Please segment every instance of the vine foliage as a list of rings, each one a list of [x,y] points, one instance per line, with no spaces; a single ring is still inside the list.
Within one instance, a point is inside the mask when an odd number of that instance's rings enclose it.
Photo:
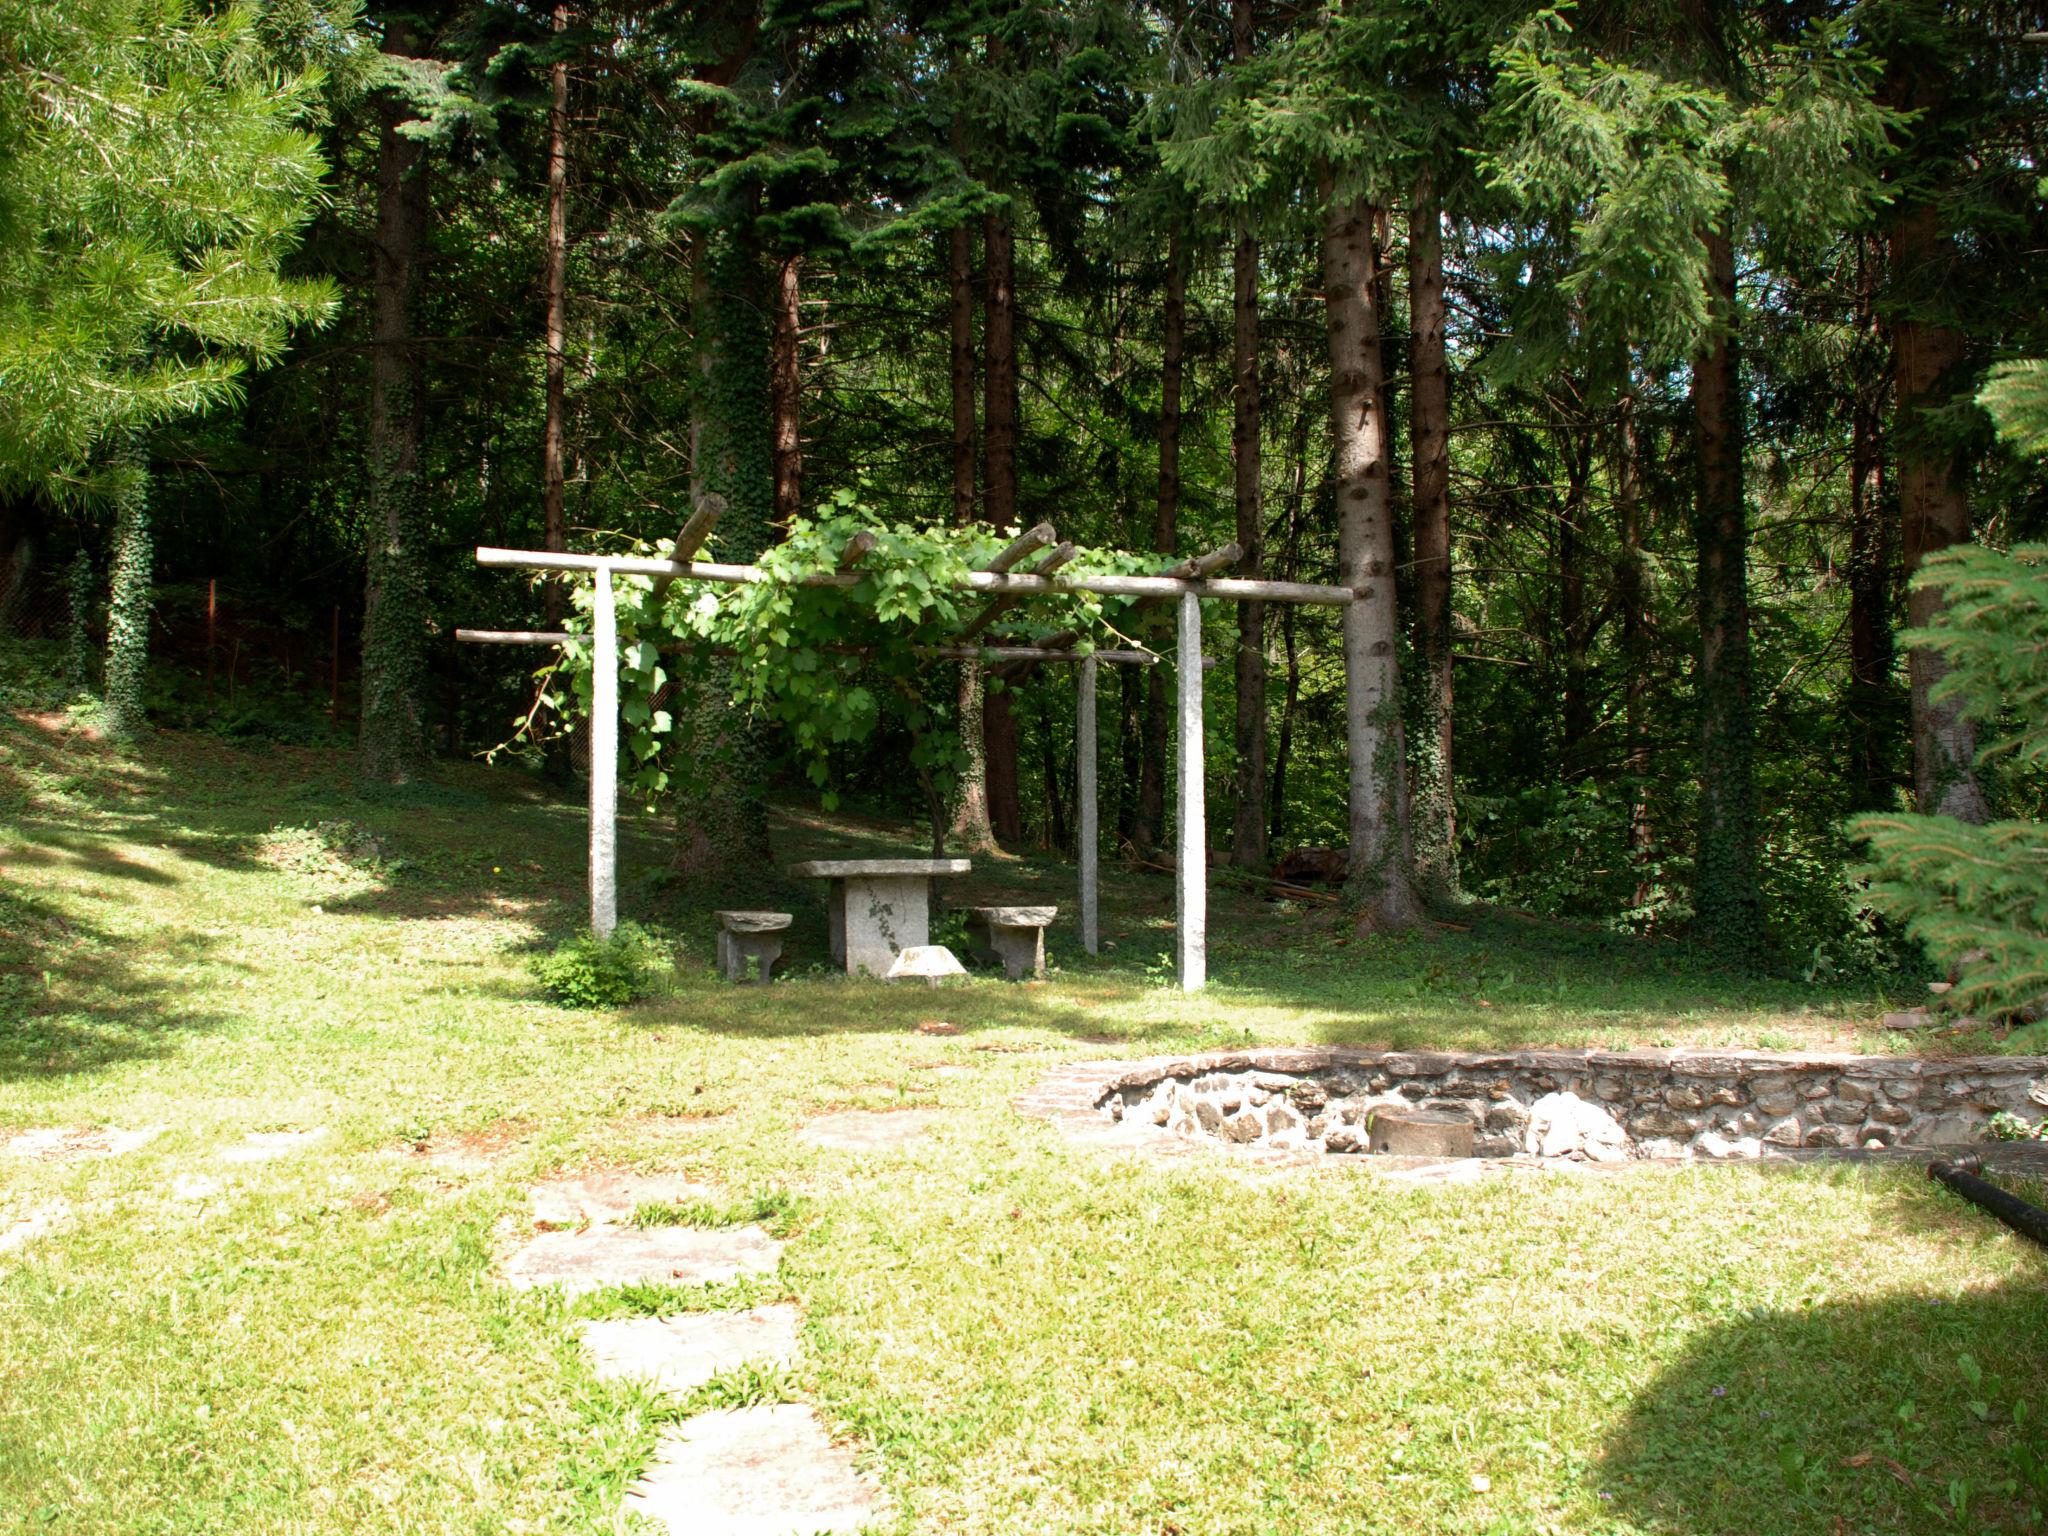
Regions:
[[[621,740],[625,783],[649,800],[695,790],[696,721],[666,707],[670,685],[720,657],[731,712],[773,721],[804,774],[832,808],[831,761],[834,748],[866,741],[888,724],[910,739],[910,766],[936,809],[947,803],[966,760],[953,713],[956,691],[935,681],[945,661],[936,655],[991,598],[964,585],[962,578],[994,557],[1011,535],[985,527],[880,523],[850,490],[843,490],[814,515],[793,521],[786,538],[757,558],[765,580],[730,586],[678,580],[659,592],[654,577],[614,575],[620,666]],[[1080,632],[1074,655],[1089,654],[1100,636],[1115,635],[1128,600],[1065,592],[1012,607],[977,638],[986,645],[1029,645],[1065,629]],[[554,710],[587,716],[591,701],[590,587],[579,587],[561,660],[542,673]],[[1145,557],[1106,550],[1078,557],[1062,574],[1129,572],[1145,567]],[[804,585],[807,575],[837,569],[857,534],[875,536],[847,586]],[[673,545],[636,545],[633,554],[666,556]],[[516,722],[524,735],[540,711]]]

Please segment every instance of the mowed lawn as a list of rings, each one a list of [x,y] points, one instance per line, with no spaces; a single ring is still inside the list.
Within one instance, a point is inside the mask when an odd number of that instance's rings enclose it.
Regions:
[[[943,1533],[1884,1532],[2039,1530],[2048,1484],[2048,1260],[1907,1168],[1705,1168],[1592,1177],[1520,1175],[1425,1191],[1348,1168],[1275,1172],[1207,1154],[1167,1162],[1077,1145],[1008,1105],[1061,1061],[1247,1042],[1897,1044],[1870,1028],[1882,998],[1688,972],[1682,958],[1501,916],[1403,941],[1352,938],[1327,910],[1282,908],[1218,882],[1214,989],[1192,1000],[1159,986],[1172,879],[1119,871],[1104,894],[1110,951],[1083,964],[1063,919],[1047,984],[891,989],[822,975],[815,905],[804,908],[793,979],[763,992],[710,977],[710,923],[660,880],[661,825],[629,828],[623,904],[680,936],[684,965],[662,994],[617,1013],[563,1011],[539,999],[528,958],[578,916],[581,810],[517,771],[466,767],[395,798],[357,799],[335,754],[168,733],[123,756],[42,717],[0,721],[0,1134],[54,1127],[157,1131],[121,1156],[0,1157],[0,1235],[48,1226],[0,1255],[0,1533],[621,1531],[620,1497],[662,1426],[693,1406],[786,1398],[814,1403],[888,1492],[893,1530]],[[585,1166],[679,1170],[772,1212],[789,1244],[776,1277],[705,1294],[648,1288],[567,1302],[503,1288],[493,1263],[527,1226],[526,1189],[547,1172]],[[795,1371],[733,1373],[683,1406],[591,1377],[570,1329],[575,1317],[777,1298],[802,1305],[805,1357]],[[798,1133],[821,1110],[932,1108],[925,1138],[880,1154],[823,1149]],[[777,826],[786,856],[911,843],[887,826],[785,811]],[[1073,900],[1062,865],[1003,860],[960,891]],[[318,1130],[266,1161],[236,1160],[251,1133]]]

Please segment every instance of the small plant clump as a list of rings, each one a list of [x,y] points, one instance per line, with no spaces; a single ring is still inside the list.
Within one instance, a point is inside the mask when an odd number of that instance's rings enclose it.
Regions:
[[[651,992],[658,947],[653,937],[638,925],[621,924],[607,939],[586,931],[574,935],[534,962],[535,972],[547,996],[559,1006],[574,1008],[608,1008],[624,1006]]]
[[[1992,1116],[1983,1133],[1986,1140],[2004,1142],[2048,1141],[2048,1119],[2030,1121],[2008,1111],[2000,1111]]]

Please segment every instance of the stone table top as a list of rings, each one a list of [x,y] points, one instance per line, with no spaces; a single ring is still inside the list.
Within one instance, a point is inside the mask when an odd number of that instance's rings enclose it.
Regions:
[[[1050,925],[1057,918],[1058,906],[986,906],[966,909],[997,926],[1026,927],[1041,927]]]
[[[968,859],[881,858],[877,859],[833,859],[806,861],[788,867],[790,877],[833,879],[875,877],[929,877],[963,875],[971,872],[971,863]]]

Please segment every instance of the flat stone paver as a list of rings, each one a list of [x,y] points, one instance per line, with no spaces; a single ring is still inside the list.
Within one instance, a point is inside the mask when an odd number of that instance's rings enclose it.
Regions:
[[[794,1403],[703,1414],[664,1435],[647,1470],[626,1496],[627,1506],[675,1536],[803,1536],[855,1532],[882,1518],[881,1499],[871,1483],[856,1471],[850,1451],[833,1443],[812,1408]]]
[[[78,1157],[106,1157],[122,1155],[146,1145],[161,1133],[161,1126],[126,1130],[114,1128],[50,1127],[16,1133],[0,1141],[0,1149],[16,1156],[52,1161]]]
[[[801,1130],[803,1139],[815,1145],[843,1150],[864,1151],[885,1150],[906,1145],[921,1138],[938,1115],[935,1110],[909,1109],[877,1112],[850,1111],[830,1114],[811,1120]]]
[[[779,1261],[782,1244],[757,1225],[711,1230],[682,1227],[636,1228],[600,1224],[578,1230],[542,1232],[513,1254],[504,1264],[504,1277],[516,1290],[555,1285],[570,1294],[633,1283],[715,1284],[748,1274],[773,1272]]]
[[[642,1204],[671,1204],[716,1198],[717,1191],[674,1174],[641,1174],[610,1170],[595,1170],[543,1180],[531,1190],[533,1222],[541,1228],[560,1228],[629,1221]]]
[[[293,1155],[327,1135],[326,1128],[312,1128],[249,1133],[241,1142],[218,1153],[219,1161],[235,1164],[253,1164],[278,1160]]]
[[[39,1203],[22,1210],[0,1211],[0,1254],[5,1254],[55,1230],[67,1220],[70,1207],[61,1199]]]
[[[629,1318],[581,1322],[579,1331],[600,1378],[642,1378],[664,1391],[685,1395],[722,1372],[749,1365],[780,1366],[794,1362],[798,1352],[799,1308],[790,1304],[778,1304],[749,1310],[688,1314],[665,1318]]]
[[[182,1202],[203,1202],[221,1193],[224,1187],[221,1180],[212,1176],[186,1173],[177,1175],[173,1181],[171,1199]]]

